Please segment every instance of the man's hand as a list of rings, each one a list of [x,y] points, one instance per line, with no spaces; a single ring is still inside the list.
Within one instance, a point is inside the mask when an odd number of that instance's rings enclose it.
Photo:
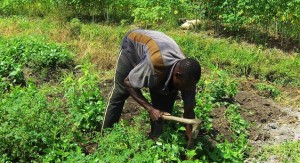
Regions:
[[[153,108],[149,110],[150,117],[152,121],[155,121],[160,119],[161,117],[162,119],[162,112],[156,109]]]

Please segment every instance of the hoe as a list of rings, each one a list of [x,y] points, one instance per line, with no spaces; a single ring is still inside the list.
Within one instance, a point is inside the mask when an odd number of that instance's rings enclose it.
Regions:
[[[199,119],[190,119],[184,118],[173,116],[170,114],[165,112],[162,116],[163,119],[166,120],[176,121],[179,122],[192,125],[192,137],[194,140],[197,136],[198,135],[201,122]]]

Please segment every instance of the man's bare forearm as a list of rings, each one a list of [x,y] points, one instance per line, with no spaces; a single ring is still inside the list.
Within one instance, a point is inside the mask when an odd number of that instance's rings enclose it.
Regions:
[[[125,78],[124,82],[127,89],[134,100],[135,100],[149,112],[152,108],[151,104],[148,101],[142,94],[141,90],[137,89],[134,89],[131,85],[128,79],[128,78],[129,77]]]
[[[162,114],[161,112],[152,106],[144,96],[143,96],[141,91],[137,89],[134,89],[131,85],[127,76],[124,81],[126,87],[130,94],[133,98],[135,100],[142,106],[145,108],[150,115],[150,118],[154,121],[155,121],[161,118]]]
[[[194,119],[195,117],[194,106],[192,105],[190,106],[184,106],[184,112],[183,117],[185,118]],[[192,125],[186,124],[185,126],[186,130],[187,142],[188,148],[191,144],[192,142]]]

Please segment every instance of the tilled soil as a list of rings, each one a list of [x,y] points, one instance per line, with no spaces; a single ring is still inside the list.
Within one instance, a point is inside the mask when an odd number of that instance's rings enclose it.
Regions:
[[[241,116],[245,119],[250,123],[251,127],[249,131],[249,139],[251,144],[255,147],[260,147],[265,144],[274,144],[283,142],[289,140],[293,140],[300,131],[300,110],[295,108],[290,108],[282,107],[271,100],[250,92],[241,91],[237,94],[235,98],[237,102],[241,105]]]

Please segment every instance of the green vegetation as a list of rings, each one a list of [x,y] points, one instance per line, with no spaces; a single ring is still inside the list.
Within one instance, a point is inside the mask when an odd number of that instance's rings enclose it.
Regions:
[[[284,85],[291,84],[296,86],[300,86],[299,80],[300,76],[300,70],[297,68],[300,66],[299,55],[298,53],[287,55],[281,52],[274,49],[267,49],[265,50],[261,47],[252,47],[238,43],[234,41],[230,42],[227,40],[218,40],[210,38],[201,37],[201,36],[188,33],[186,37],[180,37],[180,35],[173,35],[178,43],[182,46],[184,51],[188,54],[195,57],[200,58],[203,64],[208,67],[212,67],[216,66],[220,68],[224,69],[233,74],[237,76],[244,76],[248,77],[250,76],[262,80],[266,80]]]
[[[240,85],[237,79],[244,78],[257,80],[253,87],[263,95],[276,99],[282,96],[282,87],[300,88],[300,60],[298,52],[286,53],[276,49],[268,49],[265,45],[266,37],[260,37],[261,33],[280,38],[283,46],[298,39],[299,21],[298,1],[291,0],[284,4],[279,5],[274,2],[260,2],[253,4],[247,1],[232,2],[171,0],[153,0],[145,2],[140,0],[92,1],[88,2],[79,0],[66,1],[34,0],[2,0],[0,4],[0,140],[0,162],[129,162],[243,162],[249,155],[251,147],[248,141],[249,124],[241,117],[239,105],[233,99],[239,90]],[[200,61],[204,70],[201,80],[198,85],[196,116],[204,122],[200,130],[205,136],[198,137],[194,142],[195,148],[186,150],[183,124],[168,122],[163,135],[156,141],[148,140],[146,136],[149,126],[149,116],[143,111],[129,123],[123,120],[112,129],[101,135],[100,131],[106,102],[103,96],[105,79],[113,79],[113,70],[119,49],[119,45],[125,33],[134,28],[131,23],[147,28],[160,30],[168,34],[178,42],[185,54]],[[183,17],[201,19],[201,29],[207,29],[212,23],[217,32],[226,31],[235,33],[246,30],[251,32],[249,37],[260,45],[251,45],[232,38],[227,39],[210,37],[204,32],[188,32],[184,33],[173,28],[177,25],[177,19]],[[288,142],[281,145],[265,147],[257,156],[260,162],[275,154],[282,161],[298,162],[299,142]],[[211,113],[218,108],[226,108],[223,117],[229,123],[230,136],[212,134],[213,127]],[[176,103],[174,115],[182,115],[182,103]],[[107,23],[121,23],[121,26],[109,25]]]
[[[261,92],[261,94],[262,94],[267,97],[270,97],[275,98],[279,96],[280,95],[280,91],[275,87],[271,85],[263,83],[257,83],[255,86],[255,88]]]
[[[133,161],[164,161],[169,160],[180,161],[185,154],[193,159],[206,161],[213,160],[218,161],[223,160],[234,161],[241,160],[244,156],[244,151],[240,148],[246,148],[240,144],[222,143],[215,150],[215,155],[207,156],[208,149],[202,148],[203,141],[197,140],[196,149],[192,150],[185,150],[185,145],[184,136],[181,130],[183,126],[177,124],[178,130],[170,127],[165,128],[168,131],[163,134],[159,141],[155,142],[146,139],[144,135],[146,128],[142,127],[147,116],[145,113],[135,118],[135,126],[129,126],[124,124],[125,122],[119,124],[111,131],[106,133],[104,137],[100,137],[99,127],[102,122],[105,102],[101,96],[98,87],[99,79],[90,65],[76,66],[80,71],[80,77],[76,77],[71,73],[63,78],[62,82],[54,87],[50,87],[46,84],[41,87],[30,84],[23,88],[16,86],[9,92],[1,95],[2,99],[0,103],[1,113],[1,145],[2,161],[20,161],[20,162],[32,160],[39,161],[96,161],[102,158],[101,161],[110,161],[117,160],[122,162],[129,159]],[[211,104],[215,101],[206,90],[198,96],[206,96],[209,101],[201,104],[212,110]],[[86,146],[95,143],[99,145],[92,155],[85,155]],[[222,78],[216,83],[223,86],[225,90],[233,89],[227,80]],[[223,94],[219,96],[231,96],[219,89],[218,88],[217,92],[210,90],[211,94]],[[206,115],[209,110],[201,109],[197,109],[197,116]],[[232,157],[228,154],[229,150],[228,145],[235,148],[236,152],[231,153],[237,157]],[[205,88],[214,87],[215,82],[204,84]],[[224,149],[219,152],[218,148]],[[242,141],[247,141],[244,137]],[[210,123],[205,126],[211,126]],[[210,128],[204,129],[209,131]]]
[[[298,153],[300,152],[300,142],[298,141],[294,141],[292,142],[286,142],[279,145],[265,146],[262,150],[258,155],[257,160],[266,160],[271,156],[281,162],[298,162],[300,161],[300,157]]]
[[[20,85],[18,84],[24,85],[26,84],[26,80],[24,75],[24,69],[30,69],[31,73],[34,73],[39,76],[43,76],[45,78],[50,75],[51,71],[60,68],[65,68],[70,67],[71,61],[71,53],[67,52],[64,48],[51,44],[42,42],[29,37],[30,38],[11,38],[7,39],[3,38],[0,38],[0,66],[1,64],[0,73],[0,80],[1,82],[0,87],[3,92],[9,89],[9,85]],[[25,74],[27,76],[30,74]]]
[[[90,74],[90,66],[86,65],[78,69],[84,74],[79,78],[74,77],[71,72],[58,86],[51,86],[45,85],[39,88],[33,84],[28,84],[28,86],[22,88],[18,86],[12,88],[9,93],[1,94],[0,108],[1,118],[1,138],[0,142],[1,150],[1,162],[11,161],[14,162],[26,162],[30,160],[43,161],[61,161],[73,156],[70,155],[80,154],[83,146],[91,141],[90,137],[94,135],[95,131],[99,131],[99,125],[102,121],[105,103],[100,95],[100,91],[98,87],[98,79],[94,74]]]
[[[81,18],[95,22],[103,21],[123,24],[130,24],[133,22],[145,27],[164,24],[173,27],[178,24],[178,18],[201,19],[201,28],[205,29],[214,27],[217,33],[228,32],[234,34],[239,33],[237,37],[244,37],[251,41],[258,43],[264,46],[269,44],[273,44],[271,40],[275,40],[280,47],[285,48],[292,46],[299,49],[300,37],[299,33],[300,21],[300,12],[299,8],[300,2],[297,0],[289,0],[284,3],[280,3],[276,1],[265,1],[253,2],[248,0],[236,1],[226,1],[222,2],[215,0],[209,1],[205,0],[201,1],[179,0],[120,0],[108,1],[100,0],[94,1],[72,0],[2,0],[0,3],[0,14],[9,16],[14,15],[26,15],[40,17],[49,17],[65,21],[74,18]]]

